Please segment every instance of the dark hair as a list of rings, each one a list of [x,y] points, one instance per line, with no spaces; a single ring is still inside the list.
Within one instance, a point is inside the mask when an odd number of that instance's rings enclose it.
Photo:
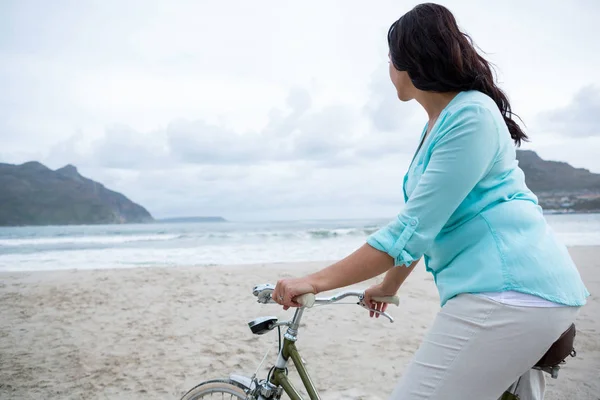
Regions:
[[[517,146],[528,139],[526,135],[512,118],[513,114],[507,97],[501,89],[495,84],[490,63],[477,53],[471,38],[460,30],[453,15],[446,7],[431,3],[425,3],[416,6],[392,24],[388,32],[388,40],[391,62],[397,70],[406,71],[415,87],[423,91],[446,92],[477,90],[491,97],[500,109],[511,136]]]

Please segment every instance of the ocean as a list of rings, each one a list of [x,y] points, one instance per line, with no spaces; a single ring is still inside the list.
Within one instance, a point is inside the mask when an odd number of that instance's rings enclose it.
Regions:
[[[0,227],[0,271],[21,271],[120,268],[162,266],[199,266],[333,260],[343,258],[364,243],[366,237],[389,220],[328,220],[273,222],[236,222],[117,225],[25,227]],[[600,245],[600,214],[550,214],[545,216],[556,234],[568,245]]]

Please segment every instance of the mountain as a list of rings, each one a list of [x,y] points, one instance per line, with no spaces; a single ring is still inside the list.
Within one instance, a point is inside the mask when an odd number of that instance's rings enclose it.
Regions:
[[[600,192],[600,174],[591,173],[589,170],[581,168],[575,168],[565,162],[549,161],[544,160],[537,155],[534,151],[528,150],[517,150],[517,158],[521,169],[525,172],[526,182],[529,188],[535,192],[565,192],[596,191]]]
[[[151,222],[153,218],[147,210],[121,194],[107,189],[101,184],[80,175],[76,167],[69,165],[54,171],[38,162],[29,162],[20,165],[4,164],[0,163],[0,226],[41,225],[98,224],[111,224]]]
[[[537,195],[541,206],[547,210],[557,210],[571,212],[600,212],[600,174],[591,173],[588,169],[575,168],[565,162],[547,161],[539,157],[535,152],[528,150],[517,150],[517,157],[520,167],[524,172],[527,186]]]

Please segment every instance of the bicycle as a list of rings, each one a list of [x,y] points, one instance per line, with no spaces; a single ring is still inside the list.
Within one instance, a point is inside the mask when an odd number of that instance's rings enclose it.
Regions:
[[[184,394],[181,400],[200,400],[215,394],[221,394],[223,400],[227,394],[229,399],[250,400],[279,400],[284,392],[293,400],[304,400],[300,393],[289,379],[287,366],[290,360],[294,365],[310,400],[321,400],[321,399],[296,346],[301,319],[305,310],[314,306],[322,306],[336,303],[345,298],[354,297],[358,300],[355,304],[386,318],[391,322],[395,321],[389,314],[369,307],[364,301],[364,291],[342,291],[330,297],[317,298],[314,294],[305,294],[295,299],[302,307],[296,308],[293,318],[289,321],[278,321],[278,318],[272,316],[262,317],[252,320],[248,324],[253,334],[262,335],[278,328],[279,334],[278,354],[276,362],[270,369],[265,379],[257,379],[257,373],[250,377],[235,374],[231,374],[228,378],[208,380],[197,385]],[[576,356],[573,346],[575,334],[574,323],[551,347],[538,363],[532,368],[541,370],[548,373],[555,379],[558,375],[558,371],[568,355]],[[253,293],[259,303],[266,304],[277,304],[271,297],[275,287],[272,283],[254,286]],[[517,381],[502,396],[501,400],[519,400],[518,396],[513,393],[518,385]],[[372,299],[378,302],[399,305],[399,298],[395,296]],[[281,340],[281,326],[287,326],[288,329]],[[266,359],[266,355],[259,366],[258,371]]]

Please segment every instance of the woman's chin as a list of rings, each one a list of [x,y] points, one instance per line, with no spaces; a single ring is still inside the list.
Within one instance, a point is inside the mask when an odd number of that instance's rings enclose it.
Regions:
[[[398,99],[403,102],[407,102],[414,99],[413,98],[413,97],[406,95],[404,95],[400,93],[398,93]]]

